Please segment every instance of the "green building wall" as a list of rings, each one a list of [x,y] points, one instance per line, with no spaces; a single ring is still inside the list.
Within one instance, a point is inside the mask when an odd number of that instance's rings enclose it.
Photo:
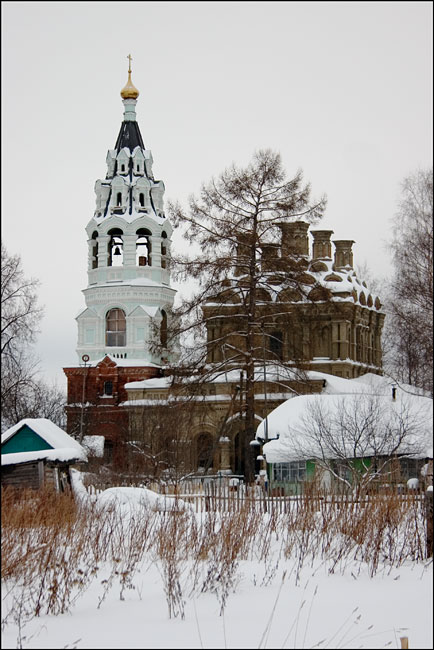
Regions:
[[[23,452],[53,449],[49,444],[30,428],[26,425],[23,425],[18,431],[1,446],[1,454],[18,453]]]

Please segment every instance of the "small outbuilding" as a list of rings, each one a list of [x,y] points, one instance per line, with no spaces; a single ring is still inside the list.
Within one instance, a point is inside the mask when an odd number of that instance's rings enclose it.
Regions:
[[[22,420],[1,435],[1,485],[22,488],[39,489],[43,487],[53,488],[57,492],[67,491],[71,488],[70,467],[74,463],[86,461],[87,457],[85,449],[74,439],[59,427],[49,420],[44,418]]]

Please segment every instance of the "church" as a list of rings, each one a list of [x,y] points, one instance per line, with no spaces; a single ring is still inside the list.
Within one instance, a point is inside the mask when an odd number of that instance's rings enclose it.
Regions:
[[[135,450],[138,464],[141,458],[177,458],[181,473],[194,470],[244,474],[246,447],[242,439],[243,421],[243,374],[222,356],[225,350],[216,343],[236,330],[236,291],[243,281],[234,274],[220,293],[202,308],[207,320],[207,366],[225,367],[198,387],[194,379],[176,387],[165,368],[176,367],[177,349],[167,349],[167,333],[176,291],[170,285],[170,249],[172,229],[163,209],[164,182],[154,178],[152,153],[145,148],[136,117],[138,91],[131,81],[131,58],[127,83],[121,92],[124,114],[115,147],[106,154],[107,177],[95,182],[96,210],[86,228],[88,243],[88,286],[84,290],[85,306],[78,316],[78,366],[64,368],[68,384],[67,411],[67,432],[80,440],[85,435],[105,436],[105,461],[122,465],[128,450]],[[380,300],[355,273],[351,240],[331,240],[332,230],[310,230],[310,224],[299,220],[281,225],[280,241],[262,250],[261,264],[270,290],[261,292],[259,309],[270,315],[268,331],[258,331],[255,388],[255,416],[259,424],[274,408],[295,394],[321,393],[330,375],[351,379],[366,373],[382,374],[381,335],[384,319]],[[295,258],[301,271],[302,293],[285,287],[281,265],[282,259]],[[236,254],[243,255],[243,241]],[[232,348],[243,344],[234,339]]]
[[[67,429],[70,434],[80,439],[85,435],[103,435],[106,440],[106,451],[109,458],[118,441],[127,438],[128,414],[119,408],[119,404],[126,399],[125,384],[132,381],[160,376],[162,365],[172,360],[161,357],[161,344],[157,353],[148,344],[155,330],[159,332],[159,343],[164,345],[168,314],[174,300],[175,290],[171,288],[168,266],[172,228],[164,213],[164,182],[154,178],[152,152],[145,147],[136,117],[136,106],[139,93],[131,81],[131,58],[127,82],[121,93],[124,110],[122,123],[114,148],[109,150],[106,157],[107,175],[95,183],[96,209],[86,228],[88,244],[88,285],[84,291],[85,306],[76,318],[78,327],[78,366],[63,368],[67,378]]]

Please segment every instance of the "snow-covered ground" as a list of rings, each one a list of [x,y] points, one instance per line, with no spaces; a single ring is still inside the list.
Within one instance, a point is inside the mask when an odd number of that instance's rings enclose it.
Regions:
[[[18,626],[19,600],[15,606],[16,621],[11,614],[2,632],[2,648],[252,648],[401,648],[400,637],[409,637],[409,648],[432,648],[432,561],[407,562],[395,569],[381,562],[374,577],[370,577],[369,567],[361,561],[347,560],[334,565],[317,557],[314,561],[305,560],[299,570],[300,556],[283,557],[280,540],[273,539],[266,559],[260,560],[252,555],[237,562],[225,600],[224,589],[217,578],[211,591],[192,590],[193,559],[180,557],[179,563],[184,615],[170,618],[164,586],[166,584],[162,564],[149,560],[140,565],[133,577],[131,587],[121,592],[119,581],[114,581],[104,596],[104,567],[67,614],[42,615]],[[164,517],[168,517],[166,504],[161,507],[161,499],[151,498],[144,491],[128,489],[108,492],[98,498],[106,504],[111,503],[133,518],[137,513],[136,505],[141,501],[156,506]],[[19,597],[18,587],[8,593],[6,583],[3,594],[2,618],[10,608],[13,596]]]
[[[265,571],[264,565],[248,561],[240,564],[237,591],[230,595],[223,616],[219,615],[220,605],[215,595],[206,593],[186,602],[184,620],[169,617],[161,576],[155,566],[138,574],[134,581],[135,589],[127,591],[122,601],[119,597],[119,590],[114,586],[101,607],[97,608],[102,591],[101,584],[95,583],[77,603],[71,613],[55,616],[40,616],[22,628],[22,647],[17,643],[19,632],[16,625],[10,624],[2,631],[2,648],[124,648],[383,648],[401,648],[399,637],[408,636],[411,648],[432,648],[432,565],[405,566],[390,572],[386,569],[370,579],[360,566],[348,567],[345,575],[329,575],[325,567],[317,566],[303,569],[301,583],[296,587],[291,577],[294,567],[290,560],[282,564],[271,585],[261,586]]]

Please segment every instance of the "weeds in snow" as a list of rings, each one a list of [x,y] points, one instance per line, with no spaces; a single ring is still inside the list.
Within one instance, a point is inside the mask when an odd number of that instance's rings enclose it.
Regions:
[[[237,511],[195,513],[187,509],[160,513],[144,506],[128,513],[114,506],[100,506],[91,501],[77,503],[69,496],[43,492],[20,493],[19,498],[11,489],[2,489],[2,574],[4,589],[3,626],[13,621],[21,632],[27,621],[42,614],[60,614],[70,611],[79,597],[96,579],[102,584],[102,592],[95,606],[101,607],[109,593],[118,587],[120,600],[125,599],[128,591],[136,589],[135,577],[145,564],[158,563],[170,617],[185,618],[186,598],[195,599],[205,592],[216,594],[222,618],[230,595],[236,590],[241,578],[242,563],[250,559],[259,560],[264,567],[264,575],[257,583],[263,587],[271,585],[278,576],[280,561],[290,558],[294,567],[283,575],[286,581],[293,579],[299,585],[302,567],[319,564],[330,572],[345,572],[350,563],[354,571],[354,560],[368,565],[371,577],[386,563],[391,567],[398,567],[408,560],[419,562],[424,560],[425,528],[421,501],[410,495],[379,495],[350,503],[331,495],[311,495],[291,501],[283,511],[270,509],[264,514],[255,511],[255,504],[246,500]],[[265,647],[269,630],[268,625],[261,640],[261,647]]]

